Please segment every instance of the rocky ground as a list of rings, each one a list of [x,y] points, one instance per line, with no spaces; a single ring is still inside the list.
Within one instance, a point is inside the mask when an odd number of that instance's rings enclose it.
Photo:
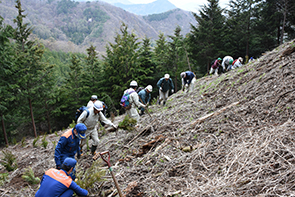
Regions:
[[[198,80],[194,91],[187,93],[180,91],[170,96],[166,106],[153,105],[149,106],[151,118],[147,113],[142,118],[141,126],[131,132],[120,129],[116,132],[100,132],[101,143],[98,148],[99,152],[110,151],[110,162],[122,193],[127,197],[135,196],[142,197],[185,196],[189,197],[200,196],[295,196],[295,190],[295,135],[294,104],[295,44],[293,40],[265,54],[260,58],[240,68],[221,75],[204,77]],[[45,170],[55,167],[54,156],[54,147],[63,131],[59,131],[55,134],[46,135],[46,139],[49,143],[45,149],[41,144],[42,135],[37,143],[37,147],[33,147],[33,139],[28,139],[22,143],[2,149],[11,151],[17,158],[18,167],[15,171],[10,172],[6,182],[0,187],[0,196],[33,196],[38,189],[38,185],[31,185],[24,181],[21,177],[26,168],[31,167],[37,177],[41,178]],[[89,191],[91,196],[119,196],[113,180],[103,160],[101,168],[107,170],[104,183],[95,183]],[[88,155],[83,156],[78,162],[80,167],[85,170],[90,167],[93,162],[92,156]],[[113,121],[117,124],[124,118],[120,116]],[[7,172],[3,166],[0,166],[1,173]],[[0,157],[4,157],[2,151]]]

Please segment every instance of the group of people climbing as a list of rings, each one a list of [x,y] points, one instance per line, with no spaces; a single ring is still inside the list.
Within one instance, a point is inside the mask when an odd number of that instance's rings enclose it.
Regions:
[[[218,75],[218,71],[221,70],[221,73],[225,73],[227,71],[235,69],[241,67],[243,62],[243,58],[241,57],[238,58],[234,60],[234,58],[230,56],[226,56],[223,59],[219,58],[218,58],[211,63],[211,67],[209,73],[209,74],[213,74],[214,73],[217,77]]]
[[[74,182],[75,178],[75,166],[77,162],[75,158],[76,155],[78,160],[83,154],[83,147],[86,143],[86,138],[89,137],[92,139],[91,154],[95,156],[97,147],[99,143],[98,132],[98,122],[113,127],[116,131],[118,127],[105,117],[107,108],[106,104],[98,99],[97,95],[92,95],[86,109],[81,113],[77,119],[77,124],[71,129],[62,134],[56,146],[54,155],[55,159],[56,167],[51,169],[47,170],[41,180],[40,187],[35,196],[37,197],[46,196],[59,196],[66,197],[73,196],[74,192],[80,196],[87,196],[88,191],[82,188]],[[128,95],[128,106],[124,107],[127,115],[139,122],[140,116],[144,114],[147,107],[151,100],[151,93],[153,89],[152,85],[148,85],[144,88],[140,89],[140,91],[136,91],[138,87],[138,83],[134,80],[130,82],[130,87],[124,91],[124,95]],[[159,88],[159,99],[157,100],[157,104],[161,105],[161,101],[165,105],[168,98],[169,92],[174,93],[174,84],[169,74],[165,74],[157,83],[157,87]],[[182,82],[182,90],[187,92],[192,91],[196,80],[194,72],[187,71],[180,74]]]

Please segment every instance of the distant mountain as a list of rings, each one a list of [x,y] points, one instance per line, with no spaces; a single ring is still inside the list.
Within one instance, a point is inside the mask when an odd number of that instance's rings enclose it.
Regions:
[[[162,13],[177,8],[175,5],[171,3],[167,0],[158,0],[151,3],[145,4],[131,4],[115,3],[114,5],[132,13],[139,15],[145,15]]]
[[[152,42],[158,39],[158,34],[163,33],[166,35],[173,35],[177,25],[182,28],[181,34],[184,35],[190,31],[190,24],[197,24],[191,13],[180,9],[171,10],[167,12],[145,16],[141,16],[133,14],[120,8],[101,1],[76,2],[65,0],[53,0],[49,1],[29,0],[21,0],[22,7],[25,11],[26,17],[24,22],[29,23],[34,27],[33,37],[37,38],[42,42],[50,49],[55,50],[59,50],[67,52],[81,52],[86,53],[86,49],[92,44],[100,54],[105,54],[105,47],[109,42],[113,43],[115,37],[120,31],[121,24],[124,23],[128,26],[129,31],[135,33],[140,40],[145,37],[150,38]],[[5,0],[0,3],[0,14],[4,19],[4,23],[15,26],[13,19],[18,15],[14,1]]]

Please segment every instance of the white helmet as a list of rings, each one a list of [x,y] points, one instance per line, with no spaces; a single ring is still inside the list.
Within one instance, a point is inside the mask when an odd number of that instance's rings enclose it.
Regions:
[[[180,74],[181,78],[185,78],[186,74],[187,73],[183,72]]]
[[[239,57],[238,60],[242,63],[243,62],[243,58],[241,57]]]
[[[170,75],[169,74],[165,74],[164,77],[165,79],[169,79],[170,77]]]
[[[103,105],[101,101],[95,101],[94,104],[94,106],[93,106],[96,110],[101,111],[103,110]]]
[[[92,95],[91,98],[91,100],[97,100],[98,99],[97,95]]]
[[[150,92],[152,92],[152,87],[153,86],[149,85],[145,88]]]
[[[132,82],[131,80],[130,86],[134,86],[137,87],[138,86],[137,82],[133,80]]]

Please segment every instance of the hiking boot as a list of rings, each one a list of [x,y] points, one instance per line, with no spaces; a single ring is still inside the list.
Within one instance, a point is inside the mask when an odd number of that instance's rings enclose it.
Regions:
[[[160,101],[158,100],[157,99],[157,104],[160,105]]]
[[[97,146],[92,146],[91,149],[91,154],[94,155],[96,154],[96,150]]]
[[[166,102],[167,101],[163,101],[163,106],[165,106]]]

